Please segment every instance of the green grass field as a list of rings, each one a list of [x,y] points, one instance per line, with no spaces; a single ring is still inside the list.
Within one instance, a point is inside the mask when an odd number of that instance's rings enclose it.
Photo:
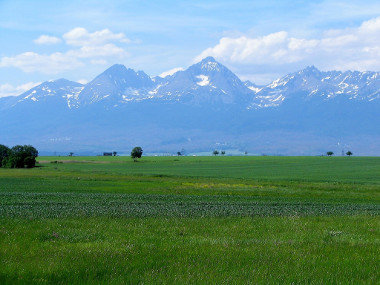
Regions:
[[[39,157],[40,167],[32,169],[0,169],[0,283],[203,283],[312,283],[316,284],[351,283],[378,284],[380,280],[380,158],[374,157],[143,157],[137,164],[127,157]]]

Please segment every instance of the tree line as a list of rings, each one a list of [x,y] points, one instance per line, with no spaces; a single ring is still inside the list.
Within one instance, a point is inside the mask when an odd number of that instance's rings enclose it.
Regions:
[[[335,154],[333,153],[335,152],[330,151],[326,152],[327,157],[328,156],[331,156]],[[350,151],[347,151],[345,154],[348,156],[350,156],[354,154]],[[343,153],[342,154],[343,156]]]
[[[31,168],[36,166],[36,158],[38,157],[38,153],[37,149],[30,145],[17,145],[11,148],[0,144],[0,167],[11,168]],[[142,157],[143,151],[141,147],[134,147],[131,152],[131,158],[136,162]],[[211,153],[215,156],[220,155],[225,155],[225,151],[218,152],[220,151],[215,150]],[[345,155],[349,156],[353,155],[352,151],[347,151]],[[334,154],[332,151],[328,151],[326,156],[331,156]],[[177,156],[183,155],[183,152],[177,152]],[[112,152],[113,156],[116,156],[117,152]],[[74,155],[70,152],[70,156]]]

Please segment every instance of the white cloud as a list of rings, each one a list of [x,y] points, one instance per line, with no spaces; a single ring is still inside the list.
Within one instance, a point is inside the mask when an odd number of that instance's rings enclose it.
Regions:
[[[291,37],[286,31],[282,31],[255,38],[244,36],[240,36],[236,38],[228,37],[221,38],[218,44],[205,50],[198,56],[194,59],[197,61],[207,56],[212,56],[228,64],[232,69],[240,71],[241,75],[248,74],[252,74],[251,80],[255,79],[254,74],[264,73],[269,74],[287,73],[306,66],[307,65],[315,65],[324,70],[336,69],[341,70],[353,69],[358,70],[380,70],[380,17],[362,23],[359,27],[347,29],[326,31],[321,37],[311,39]]]
[[[119,57],[123,57],[128,55],[128,54],[124,49],[113,44],[104,44],[106,45],[96,46],[84,46],[77,50],[72,50],[67,53],[69,55],[80,58],[85,58],[104,57],[115,56]]]
[[[171,69],[160,74],[160,75],[158,76],[163,78],[167,76],[172,75],[177,72],[179,71],[183,71],[185,69],[181,67],[177,67],[172,69]]]
[[[0,97],[15,96],[19,95],[28,90],[42,83],[40,82],[29,82],[18,86],[14,86],[10,84],[6,84],[0,85]]]
[[[91,33],[86,30],[86,29],[81,27],[77,27],[64,34],[63,37],[67,44],[75,46],[86,46],[101,45],[107,42],[116,41],[125,43],[129,43],[131,41],[122,33],[112,33],[109,29],[105,29]]]
[[[44,44],[47,45],[56,44],[61,42],[61,39],[56,37],[45,35],[41,35],[40,37],[34,40],[34,43],[42,45]]]
[[[96,31],[90,34],[85,28],[76,28],[63,35],[63,37],[68,45],[76,46],[70,49],[65,52],[56,52],[49,54],[41,54],[31,51],[22,53],[14,56],[4,57],[0,58],[0,67],[15,67],[27,72],[39,72],[49,74],[56,74],[64,71],[71,70],[84,66],[85,64],[102,65],[107,64],[106,58],[120,59],[129,55],[123,48],[111,42],[116,41],[125,43],[130,41],[121,33],[116,34],[107,29]],[[34,41],[41,44],[51,43],[61,39],[43,35]]]
[[[15,67],[20,69],[26,72],[40,72],[48,74],[56,74],[60,72],[73,69],[79,67],[83,65],[83,63],[73,56],[71,56],[66,53],[62,53],[58,52],[47,55],[35,53],[36,52],[27,52],[20,54],[13,57],[5,57],[1,58],[0,63],[0,67]]]
[[[106,60],[102,59],[94,59],[90,60],[90,63],[96,65],[107,65],[108,63]]]

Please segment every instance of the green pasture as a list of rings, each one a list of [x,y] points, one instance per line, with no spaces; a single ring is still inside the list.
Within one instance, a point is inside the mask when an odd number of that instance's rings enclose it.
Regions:
[[[380,184],[379,177],[380,157],[278,157],[264,156],[260,157],[248,156],[237,156],[213,157],[144,157],[136,164],[128,157],[40,157],[39,161],[72,161],[73,163],[61,165],[60,168],[81,172],[117,174],[163,175],[188,177],[233,178],[266,181],[282,181],[331,182],[343,182]],[[77,162],[86,161],[85,165]]]
[[[253,157],[249,156],[227,157],[144,157],[138,162],[134,162],[128,157],[38,157],[39,167],[32,169],[0,169],[0,283],[174,283],[245,283],[311,283],[315,284],[352,283],[376,284],[380,282],[379,270],[380,258],[380,157]]]

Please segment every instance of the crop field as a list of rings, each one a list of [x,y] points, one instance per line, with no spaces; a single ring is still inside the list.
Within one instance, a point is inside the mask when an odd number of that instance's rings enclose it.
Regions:
[[[55,283],[62,284],[85,283],[213,283],[251,283],[380,284],[380,157],[227,157],[144,157],[136,163],[127,157],[39,157],[39,167],[31,169],[0,169],[0,283]]]

